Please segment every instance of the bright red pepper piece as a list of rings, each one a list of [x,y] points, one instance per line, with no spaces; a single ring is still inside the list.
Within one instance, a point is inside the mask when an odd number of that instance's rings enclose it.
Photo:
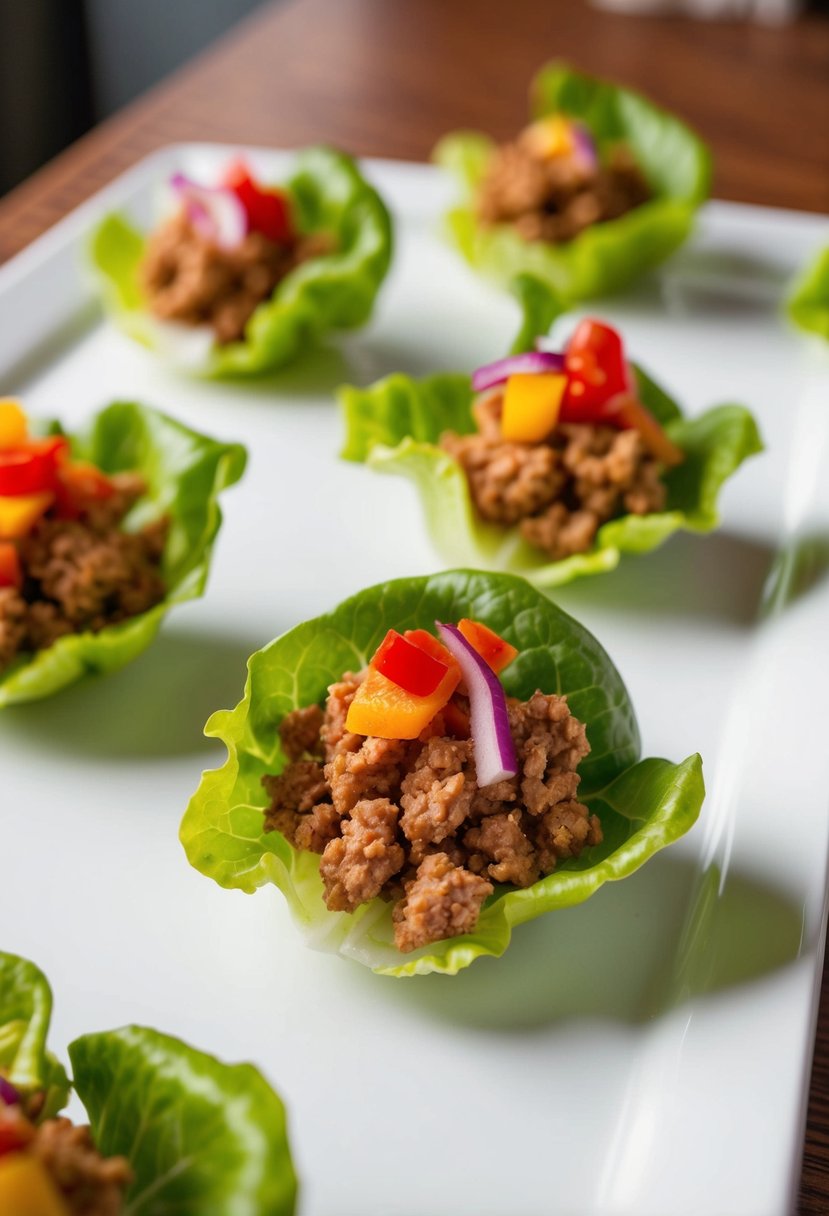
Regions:
[[[33,440],[24,445],[0,450],[0,496],[28,495],[55,490],[59,462],[68,451],[68,442],[62,435],[40,440]]]
[[[245,209],[251,229],[258,232],[277,244],[291,244],[295,235],[287,192],[276,189],[264,189],[255,181],[245,161],[239,160],[232,163],[225,175],[223,185],[235,193]]]
[[[603,406],[619,393],[631,391],[632,377],[626,361],[622,338],[614,328],[597,320],[585,319],[576,328],[565,351],[565,369],[568,375],[568,382],[561,408],[561,422],[603,422]]]
[[[17,549],[15,545],[9,542],[0,541],[0,587],[14,587],[19,589],[23,584],[22,570]]]
[[[427,697],[434,693],[449,670],[448,666],[428,653],[396,631],[391,628],[370,663],[375,669],[399,687],[415,696]]]
[[[20,1120],[15,1119],[14,1121],[2,1119],[0,1123],[0,1157],[24,1149],[33,1138],[35,1131],[30,1131],[27,1125]]]

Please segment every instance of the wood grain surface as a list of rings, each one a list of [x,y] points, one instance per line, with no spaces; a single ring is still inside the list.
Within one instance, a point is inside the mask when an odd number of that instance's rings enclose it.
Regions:
[[[601,13],[581,0],[286,0],[265,6],[206,53],[85,137],[0,202],[0,261],[10,256],[138,159],[164,144],[198,139],[292,147],[324,139],[358,154],[424,160],[443,132],[468,125],[506,138],[525,121],[527,80],[539,65],[553,56],[635,86],[691,122],[715,150],[714,193],[717,197],[829,213],[829,18],[816,12],[783,29],[660,18],[628,18]],[[824,973],[799,1205],[802,1216],[829,1214],[829,973]]]

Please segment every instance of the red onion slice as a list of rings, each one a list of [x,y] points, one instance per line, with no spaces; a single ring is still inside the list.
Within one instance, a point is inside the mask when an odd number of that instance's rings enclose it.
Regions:
[[[571,126],[574,149],[578,157],[587,168],[594,169],[598,168],[598,155],[595,143],[589,131],[583,124],[576,121],[571,121]]]
[[[474,392],[480,392],[506,381],[510,375],[516,374],[551,373],[559,373],[564,371],[564,355],[559,353],[535,350],[504,358],[479,368],[472,375],[472,387]]]
[[[471,734],[473,742],[478,786],[485,787],[515,776],[517,771],[517,758],[509,724],[505,692],[500,681],[493,671],[455,626],[436,622],[437,629],[443,642],[459,663],[470,700]]]
[[[0,1103],[9,1106],[17,1106],[21,1105],[21,1096],[15,1087],[4,1077],[0,1076]]]
[[[232,190],[218,187],[205,187],[180,174],[175,174],[170,180],[171,188],[184,204],[188,217],[196,230],[206,239],[213,241],[221,248],[230,249],[237,248],[248,232],[248,216],[241,201]]]

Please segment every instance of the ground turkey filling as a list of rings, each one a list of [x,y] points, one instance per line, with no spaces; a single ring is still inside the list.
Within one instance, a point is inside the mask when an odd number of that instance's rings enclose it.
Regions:
[[[165,596],[160,567],[169,521],[160,518],[136,532],[121,531],[120,525],[125,515],[147,488],[142,478],[134,473],[112,475],[114,492],[109,498],[91,503],[76,520],[56,519],[47,513],[17,545],[24,578],[22,589],[0,587],[0,671],[21,653],[45,649],[67,634],[99,630],[149,610]]]
[[[265,830],[281,832],[296,848],[318,852],[326,904],[331,910],[350,912],[377,896],[393,901],[395,943],[402,952],[474,930],[483,904],[497,883],[526,887],[552,871],[560,858],[574,857],[603,838],[599,822],[576,797],[580,777],[575,769],[589,750],[584,725],[570,714],[565,697],[536,692],[526,703],[508,697],[509,720],[518,758],[516,777],[481,789],[477,786],[472,741],[448,736],[441,712],[418,740],[399,741],[352,734],[344,729],[349,706],[365,673],[347,674],[330,688],[324,711],[314,705],[289,713],[280,726],[281,743],[289,762],[282,774],[262,778],[271,802],[265,813]]]
[[[646,449],[638,430],[590,424],[558,424],[544,443],[529,444],[503,440],[500,427],[502,393],[497,391],[478,398],[472,407],[479,433],[465,436],[446,431],[439,444],[457,460],[466,474],[474,506],[483,520],[506,526],[518,526],[524,539],[556,561],[589,549],[601,524],[621,514],[646,514],[664,509],[667,493],[661,478],[662,466]]]
[[[96,1148],[87,1126],[77,1126],[65,1118],[50,1119],[35,1127],[17,1107],[5,1107],[0,1104],[0,1133],[5,1133],[4,1138],[22,1146],[20,1151],[38,1158],[62,1199],[71,1216],[119,1216],[123,1209],[123,1194],[134,1176],[124,1157],[103,1158]]]
[[[593,167],[571,157],[543,157],[534,152],[530,141],[520,137],[517,141],[500,146],[492,155],[480,187],[477,202],[477,213],[482,225],[510,223],[525,240],[558,243],[570,241],[586,228],[597,223],[616,219],[652,197],[647,182],[626,147],[621,144],[612,149],[605,163]]]
[[[258,305],[269,298],[280,281],[297,266],[310,258],[332,252],[335,243],[329,234],[320,232],[297,238],[289,244],[275,243],[257,231],[250,231],[236,248],[224,249],[195,230],[184,212],[177,212],[150,236],[141,270],[142,285],[151,311],[160,319],[192,325],[210,325],[219,344],[242,340],[248,321]]]

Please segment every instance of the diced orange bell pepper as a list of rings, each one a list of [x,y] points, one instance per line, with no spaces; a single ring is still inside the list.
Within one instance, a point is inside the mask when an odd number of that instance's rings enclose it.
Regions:
[[[392,739],[415,739],[420,735],[437,713],[445,706],[459,682],[460,672],[458,668],[450,668],[436,690],[428,696],[416,696],[406,691],[388,679],[373,667],[369,667],[368,674],[359,687],[350,705],[346,721],[346,730],[356,734]]]
[[[56,494],[58,515],[62,518],[74,519],[93,502],[105,500],[111,497],[116,491],[111,478],[91,463],[79,461],[63,463],[58,471]]]
[[[524,129],[520,137],[521,143],[536,156],[543,158],[552,158],[573,153],[575,146],[572,125],[563,115],[550,115],[537,120]]]
[[[517,649],[484,624],[465,618],[458,622],[458,628],[462,635],[493,670],[497,674],[516,658],[519,653]]]
[[[13,447],[26,443],[28,434],[28,427],[26,415],[18,401],[14,399],[0,399],[0,448]]]
[[[54,494],[48,492],[28,495],[8,496],[0,496],[0,540],[19,539],[27,535],[36,522],[48,509],[54,501]]]
[[[625,393],[613,398],[604,409],[608,422],[626,429],[634,429],[638,430],[648,451],[665,466],[672,467],[682,463],[685,458],[685,452],[670,439],[656,419],[638,399],[631,394]]]
[[[508,377],[504,390],[501,423],[501,432],[504,439],[516,442],[537,443],[547,438],[557,423],[567,383],[567,375],[555,373],[518,373]]]
[[[0,541],[0,587],[13,587],[20,588],[23,582],[22,571],[18,552],[16,546],[10,542]]]
[[[38,1158],[25,1153],[14,1153],[0,1159],[0,1212],[5,1216],[69,1216],[69,1209]]]

